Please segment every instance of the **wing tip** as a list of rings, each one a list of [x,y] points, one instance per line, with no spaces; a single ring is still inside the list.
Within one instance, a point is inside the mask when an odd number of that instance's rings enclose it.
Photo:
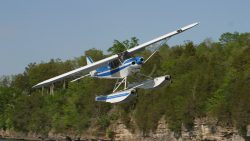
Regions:
[[[200,22],[197,22],[193,23],[194,25],[195,26],[200,24]]]
[[[197,22],[190,24],[186,26],[179,29],[180,30],[183,32],[184,31],[194,27],[200,24],[200,22]]]
[[[46,83],[42,82],[37,84],[31,87],[33,88],[33,89],[42,87],[46,85]]]
[[[37,85],[32,86],[32,89],[35,89],[40,87],[40,84],[35,84]]]

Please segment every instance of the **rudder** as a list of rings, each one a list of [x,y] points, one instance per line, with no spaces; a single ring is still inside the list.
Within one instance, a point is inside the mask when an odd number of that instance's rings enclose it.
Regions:
[[[89,65],[93,63],[94,63],[94,62],[91,57],[87,56],[86,57],[87,65]]]

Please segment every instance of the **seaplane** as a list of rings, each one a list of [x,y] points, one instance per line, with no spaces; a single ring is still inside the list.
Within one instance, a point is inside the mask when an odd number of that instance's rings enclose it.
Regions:
[[[124,103],[129,101],[133,99],[137,96],[137,89],[153,89],[161,87],[171,83],[171,75],[165,75],[153,78],[149,76],[140,73],[142,66],[145,65],[148,60],[157,52],[159,48],[156,48],[154,52],[146,59],[141,56],[133,56],[137,53],[152,45],[157,43],[166,41],[170,38],[196,26],[200,23],[197,22],[192,24],[185,26],[174,31],[163,35],[159,37],[119,53],[98,61],[94,62],[90,56],[86,56],[87,65],[54,77],[39,83],[33,86],[33,88],[41,88],[52,85],[59,81],[72,80],[69,82],[74,82],[79,80],[85,77],[89,77],[107,79],[116,79],[116,82],[114,86],[113,90],[111,94],[101,95],[95,97],[95,101],[113,103]],[[142,76],[146,76],[148,78],[142,81],[138,80],[137,82],[129,83],[128,81],[128,77],[132,77],[138,74]]]

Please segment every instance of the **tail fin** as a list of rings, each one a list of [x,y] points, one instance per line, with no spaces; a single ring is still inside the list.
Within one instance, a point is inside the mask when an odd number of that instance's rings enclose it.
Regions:
[[[90,58],[92,57],[86,56],[87,65],[94,63],[94,61]]]

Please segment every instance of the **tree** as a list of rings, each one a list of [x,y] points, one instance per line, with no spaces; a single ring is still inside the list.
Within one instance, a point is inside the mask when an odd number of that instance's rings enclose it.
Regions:
[[[12,78],[11,76],[4,76],[0,77],[0,86],[5,87],[10,87],[11,86]]]
[[[112,46],[112,47],[109,48],[108,51],[109,52],[113,53],[111,54],[116,54],[122,52],[126,50],[134,47],[140,44],[138,44],[139,39],[135,38],[137,37],[133,37],[129,40],[131,41],[127,40],[121,42],[117,40],[114,40],[114,42]]]
[[[219,41],[223,44],[229,43],[232,42],[236,42],[237,41],[239,37],[239,33],[237,32],[231,33],[227,32],[225,33],[224,33],[220,36]]]
[[[250,79],[250,33],[234,33],[225,33],[221,35],[220,42],[216,42],[207,40],[195,46],[192,42],[186,42],[185,44],[172,47],[165,45],[155,55],[141,70],[147,74],[151,72],[155,75],[160,75],[171,74],[173,82],[171,85],[152,90],[138,90],[138,99],[134,100],[129,103],[114,105],[107,103],[94,102],[95,95],[107,94],[111,93],[115,81],[102,79],[86,78],[74,83],[69,83],[68,89],[61,89],[58,85],[54,95],[43,95],[37,90],[32,90],[31,87],[36,83],[86,64],[85,55],[73,60],[63,61],[59,59],[52,59],[48,62],[36,63],[32,63],[27,66],[24,72],[19,74],[14,77],[3,77],[1,81],[0,92],[0,128],[5,129],[13,129],[24,132],[30,131],[45,134],[52,130],[61,133],[81,133],[89,127],[94,127],[98,130],[104,132],[111,123],[118,119],[124,122],[128,128],[138,127],[143,131],[144,135],[156,129],[158,120],[164,116],[171,130],[180,133],[182,124],[192,129],[194,118],[210,115],[218,118],[220,124],[228,125],[229,124],[236,125],[239,130],[244,135],[246,131],[245,126],[250,123],[249,87]],[[130,40],[126,40],[122,42],[115,40],[113,46],[108,50],[112,53],[118,53],[134,46],[138,45],[138,39],[134,37]],[[95,49],[90,49],[85,52],[86,56],[91,56],[96,61],[105,57],[102,51]],[[145,50],[137,54],[146,58],[153,52],[150,50]],[[108,129],[106,132],[113,136]]]

